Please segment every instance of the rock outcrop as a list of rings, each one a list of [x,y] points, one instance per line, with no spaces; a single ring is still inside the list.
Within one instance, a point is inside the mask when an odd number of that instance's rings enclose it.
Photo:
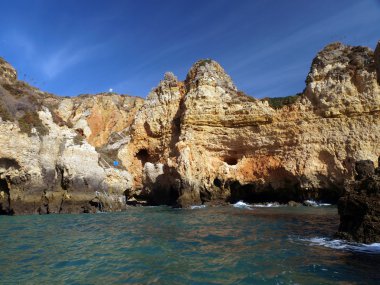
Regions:
[[[244,200],[248,202],[322,200],[335,203],[344,191],[344,181],[355,175],[354,162],[363,159],[375,160],[379,155],[380,125],[379,44],[375,52],[365,47],[353,47],[335,43],[323,49],[313,61],[304,91],[295,97],[256,100],[239,91],[221,66],[213,60],[200,60],[192,67],[184,81],[180,81],[171,73],[165,74],[164,78],[145,100],[139,98],[108,93],[65,98],[46,93],[17,80],[9,64],[1,63],[5,67],[0,75],[0,117],[4,120],[0,125],[0,158],[15,162],[0,169],[2,212],[23,212],[19,205],[29,205],[24,212],[47,212],[109,210],[121,209],[127,200],[134,204],[165,204],[182,207],[205,203],[223,203]]]
[[[367,160],[356,162],[356,170],[357,174],[354,181],[347,184],[345,195],[339,200],[338,209],[340,217],[340,221],[339,232],[335,235],[340,238],[362,243],[369,243],[380,242],[380,169],[379,167],[375,170],[373,161]]]
[[[132,173],[144,171],[144,163],[160,164],[160,168],[172,170],[163,175],[173,181],[173,192],[178,196],[177,205],[186,206],[195,203],[244,200],[254,202],[318,199],[335,202],[343,192],[345,179],[351,178],[354,172],[353,165],[356,160],[366,158],[375,159],[379,153],[378,142],[379,137],[380,91],[375,66],[374,53],[368,48],[346,46],[337,42],[328,46],[317,55],[312,64],[304,93],[294,98],[294,103],[275,109],[268,100],[256,100],[239,92],[219,64],[210,60],[199,61],[191,68],[181,90],[176,93],[169,89],[163,89],[161,85],[149,96],[142,110],[146,115],[139,117],[131,127],[138,128],[138,142],[150,141],[143,146],[137,146],[133,139],[119,152],[126,158],[142,151],[147,155],[139,168]],[[166,138],[171,138],[171,145],[158,131],[152,132],[152,121],[160,122],[155,129],[160,130],[168,129]],[[137,181],[136,188],[144,192],[146,186]],[[171,94],[177,94],[171,101],[163,100]],[[160,101],[164,102],[149,110],[151,105]],[[156,184],[157,189],[162,188]]]

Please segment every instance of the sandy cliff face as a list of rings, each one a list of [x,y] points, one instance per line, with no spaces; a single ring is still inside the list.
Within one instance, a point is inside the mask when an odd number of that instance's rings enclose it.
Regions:
[[[123,131],[128,128],[143,100],[139,98],[112,94],[104,94],[92,96],[81,96],[73,98],[64,98],[45,93],[22,82],[15,79],[15,72],[8,71],[0,78],[0,108],[1,112],[0,131],[0,213],[54,213],[91,212],[99,210],[120,210],[125,208],[125,190],[131,187],[133,176],[122,167],[112,167],[112,161],[118,159],[102,149],[113,136],[121,136]]]
[[[156,191],[162,195],[162,180],[167,188],[172,188],[171,195],[178,196],[176,203],[182,207],[194,203],[245,199],[249,201],[281,200],[315,198],[325,199],[334,201],[341,193],[345,179],[353,176],[353,162],[362,159],[375,159],[380,151],[378,142],[380,134],[379,121],[380,93],[375,64],[374,53],[368,48],[346,46],[338,43],[327,46],[314,60],[308,77],[305,91],[292,105],[274,109],[265,101],[255,100],[238,92],[230,78],[216,62],[207,60],[196,63],[190,71],[184,83],[184,94],[169,103],[159,104],[160,111],[147,111],[151,115],[143,121],[139,118],[139,126],[150,126],[152,121],[161,121],[164,113],[177,114],[176,119],[162,124],[159,130],[180,124],[180,134],[168,144],[162,144],[157,153],[157,144],[138,145],[133,140],[120,152],[131,155],[130,149],[143,149],[150,154],[146,159],[150,164],[139,174],[142,167],[131,172],[138,176],[149,177],[149,172],[157,173],[157,169],[168,169],[167,174],[162,171],[160,175],[167,178],[136,186],[147,189],[151,194]],[[138,141],[162,141],[162,137],[140,128]],[[154,104],[158,96],[168,98],[171,91],[159,87],[144,105]]]
[[[117,94],[103,93],[104,94],[90,95],[84,95],[77,97],[64,99],[57,107],[57,113],[63,120],[71,123],[75,129],[82,129],[85,136],[90,144],[96,147],[100,147],[108,143],[111,134],[123,131],[130,126],[137,111],[143,103],[143,99],[135,97],[125,96],[121,96]]]
[[[380,44],[375,52],[363,47],[351,47],[336,42],[322,50],[313,61],[304,92],[291,100],[292,104],[274,107],[272,100],[256,100],[239,92],[221,66],[212,60],[199,61],[190,70],[185,81],[180,81],[169,72],[145,100],[113,94],[102,94],[69,98],[56,97],[24,85],[15,79],[16,74],[8,64],[2,69],[0,86],[3,121],[0,125],[0,162],[1,212],[22,212],[22,205],[28,204],[24,211],[56,212],[87,211],[103,208],[116,210],[123,207],[124,194],[131,203],[167,204],[186,207],[192,204],[245,200],[250,201],[278,200],[283,202],[311,198],[336,201],[344,187],[344,179],[353,177],[355,161],[363,159],[375,160],[380,154],[380,88],[379,84],[380,64]],[[12,112],[22,103],[25,108],[18,112]],[[120,165],[113,168],[112,161],[119,161]]]
[[[30,135],[21,133],[19,127],[14,122],[3,122],[0,126],[0,176],[1,188],[0,211],[7,213],[56,213],[94,211],[101,208],[115,210],[124,208],[125,201],[123,201],[125,188],[131,183],[131,175],[124,170],[105,168],[100,165],[99,156],[94,147],[89,144],[84,140],[80,143],[76,142],[78,135],[74,130],[67,127],[60,127],[53,122],[50,111],[45,108],[38,112],[42,122],[49,131],[49,135],[39,136],[35,131]]]

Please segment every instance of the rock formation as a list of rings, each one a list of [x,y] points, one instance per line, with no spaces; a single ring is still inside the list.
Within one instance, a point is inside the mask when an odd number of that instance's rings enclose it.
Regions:
[[[340,221],[339,231],[336,236],[340,238],[363,243],[369,243],[380,242],[380,169],[379,167],[375,170],[373,161],[368,160],[356,162],[356,170],[357,174],[354,181],[348,183],[345,194],[339,201],[338,206]]]
[[[343,192],[345,180],[354,177],[354,161],[365,159],[375,160],[380,154],[380,86],[378,81],[380,43],[375,52],[365,47],[353,47],[335,43],[324,48],[313,61],[304,91],[294,97],[256,100],[239,91],[219,64],[211,60],[199,60],[190,70],[185,80],[180,82],[172,73],[166,73],[164,78],[146,99],[108,93],[65,98],[46,93],[17,80],[15,71],[6,61],[0,61],[0,140],[0,159],[4,160],[0,166],[1,210],[5,213],[94,211],[123,209],[126,199],[132,204],[165,204],[182,207],[204,203],[222,203],[244,200],[248,202],[278,201],[283,202],[315,199],[336,202]],[[118,166],[113,166],[114,161],[121,162]]]

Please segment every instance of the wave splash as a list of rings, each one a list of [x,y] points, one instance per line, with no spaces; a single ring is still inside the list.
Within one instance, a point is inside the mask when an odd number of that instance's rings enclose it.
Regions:
[[[334,249],[353,251],[365,253],[373,253],[380,254],[380,243],[365,244],[349,242],[343,240],[324,238],[320,237],[316,237],[314,238],[304,239],[300,239],[301,241],[305,241],[310,243],[311,246],[322,246]]]
[[[315,207],[326,206],[330,206],[333,204],[325,203],[320,203],[316,201],[312,200],[305,200],[304,203],[305,205]]]
[[[287,205],[282,205],[276,202],[271,203],[257,204],[252,205],[255,207],[264,208],[280,207],[286,206]]]
[[[251,205],[246,203],[242,201],[240,201],[238,202],[234,204],[233,203],[233,207],[243,209],[253,210],[252,206]]]
[[[206,205],[194,205],[189,207],[191,208],[189,209],[193,209],[191,210],[196,209],[201,209],[206,208]]]

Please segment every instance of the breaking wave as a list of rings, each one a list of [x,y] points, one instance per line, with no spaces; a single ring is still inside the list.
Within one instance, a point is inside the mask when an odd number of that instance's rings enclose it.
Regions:
[[[314,237],[316,238],[302,239],[299,240],[308,242],[312,246],[322,246],[334,249],[353,251],[367,253],[373,253],[380,254],[380,243],[365,244],[349,242],[343,240],[335,239],[324,238],[318,237]]]
[[[201,209],[206,208],[206,205],[194,205],[189,207],[191,208],[189,209]]]
[[[253,209],[251,205],[246,203],[242,201],[240,201],[238,202],[234,204],[233,203],[233,207],[242,209],[246,209],[251,210]]]
[[[330,206],[333,204],[325,203],[320,203],[316,201],[312,200],[305,200],[304,203],[305,204],[315,207],[326,206]]]
[[[269,208],[272,207],[279,207],[284,206],[286,205],[281,205],[278,203],[265,203],[263,204],[255,204],[252,206],[257,207]]]

